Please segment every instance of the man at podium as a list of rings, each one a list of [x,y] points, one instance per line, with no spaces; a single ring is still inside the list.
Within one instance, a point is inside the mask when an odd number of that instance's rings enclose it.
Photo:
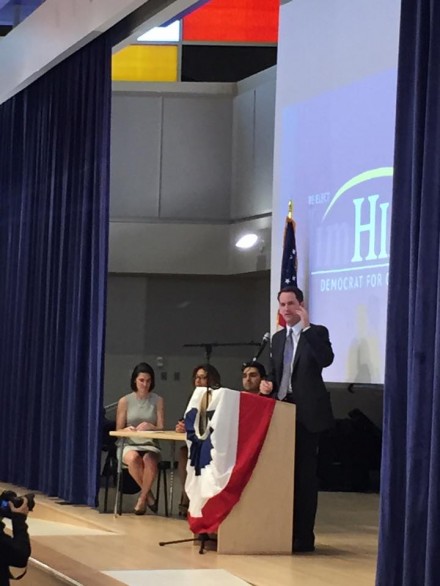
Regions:
[[[314,528],[318,496],[317,457],[319,434],[333,426],[334,421],[329,394],[326,389],[322,377],[322,369],[332,364],[334,356],[327,328],[310,323],[308,312],[304,305],[303,291],[296,287],[288,287],[282,289],[278,294],[279,311],[287,326],[273,335],[271,343],[271,371],[267,380],[261,381],[260,392],[273,398],[296,405],[295,491],[294,506],[293,552],[312,552],[315,548]]]

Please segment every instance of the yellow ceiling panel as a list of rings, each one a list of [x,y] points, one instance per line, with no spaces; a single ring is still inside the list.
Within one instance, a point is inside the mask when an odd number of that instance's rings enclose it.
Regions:
[[[178,47],[174,45],[132,45],[121,50],[112,56],[112,81],[159,81],[170,82],[177,81],[178,67]]]

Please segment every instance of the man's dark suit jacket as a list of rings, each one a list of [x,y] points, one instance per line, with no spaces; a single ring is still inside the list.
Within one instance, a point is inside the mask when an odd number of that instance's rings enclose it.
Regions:
[[[326,389],[322,377],[322,369],[330,365],[333,361],[334,356],[329,338],[328,330],[323,326],[311,324],[310,328],[300,334],[294,360],[291,379],[293,395],[292,397],[297,409],[297,419],[309,432],[321,432],[332,427],[334,421],[329,394]],[[271,373],[269,377],[274,386],[271,396],[276,399],[281,380],[283,369],[283,358],[286,330],[283,329],[273,335],[271,349]]]

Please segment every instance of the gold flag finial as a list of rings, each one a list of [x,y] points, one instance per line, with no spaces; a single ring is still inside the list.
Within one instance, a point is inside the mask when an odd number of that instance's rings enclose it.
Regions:
[[[293,204],[291,200],[289,200],[288,205],[288,218],[291,220],[293,216]]]

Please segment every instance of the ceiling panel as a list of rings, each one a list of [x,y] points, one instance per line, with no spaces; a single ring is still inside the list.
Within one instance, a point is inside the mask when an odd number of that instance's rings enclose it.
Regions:
[[[0,26],[12,27],[16,26],[26,18],[46,0],[0,0]]]

